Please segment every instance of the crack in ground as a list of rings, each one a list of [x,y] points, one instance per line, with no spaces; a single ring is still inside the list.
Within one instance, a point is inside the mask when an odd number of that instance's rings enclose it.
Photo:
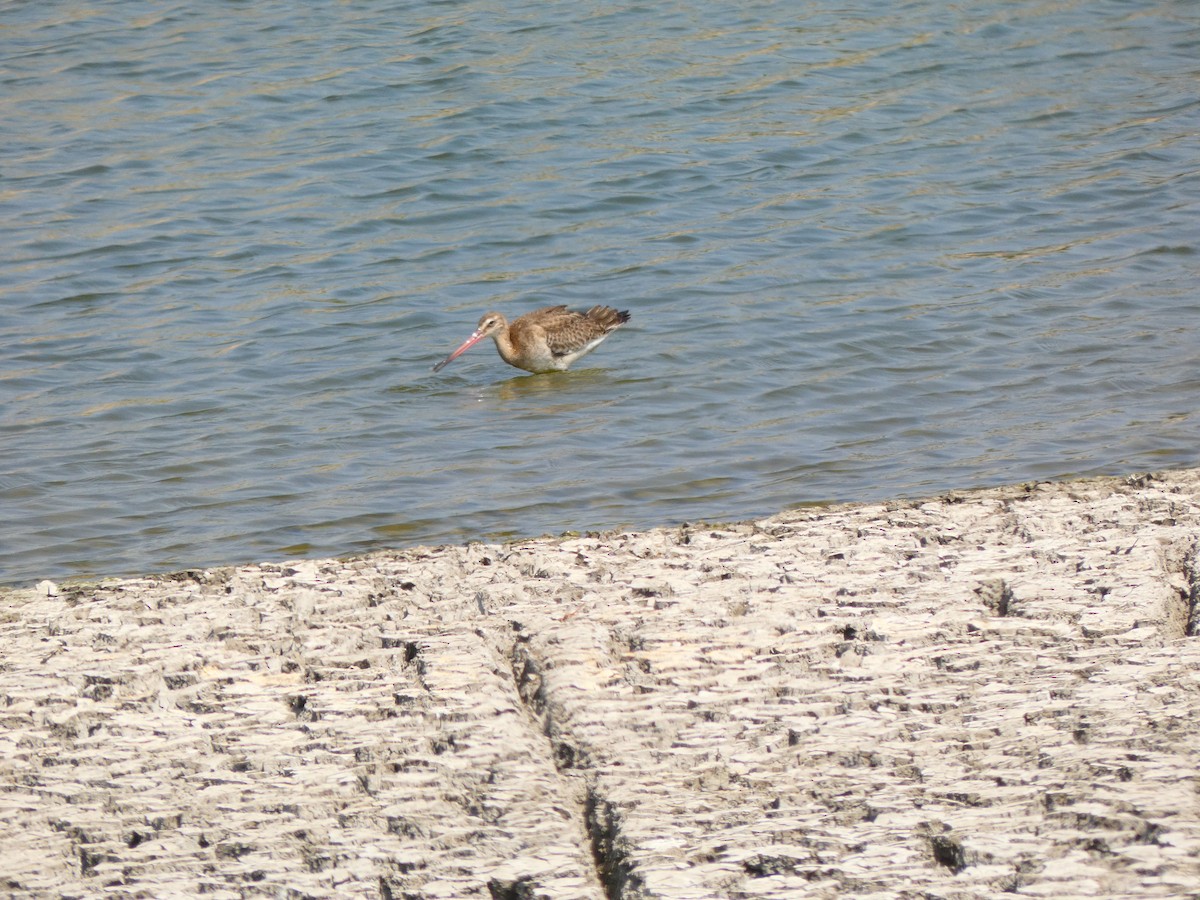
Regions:
[[[1181,540],[1173,542],[1163,550],[1162,559],[1164,580],[1177,595],[1177,600],[1168,607],[1166,619],[1159,628],[1164,638],[1169,640],[1200,636],[1200,541]]]
[[[631,900],[636,897],[642,897],[643,880],[636,874],[634,864],[625,848],[620,817],[614,807],[599,792],[593,780],[588,786],[584,813],[587,832],[591,841],[593,857],[597,874],[603,887],[607,900]]]
[[[1182,571],[1187,583],[1187,614],[1184,632],[1185,637],[1195,637],[1200,635],[1200,582],[1200,543],[1192,545],[1183,563]]]
[[[564,736],[553,717],[543,675],[544,665],[532,654],[520,624],[513,622],[514,642],[511,655],[513,676],[518,695],[532,718],[537,721],[550,744],[556,772],[565,779],[577,780],[581,774],[587,783],[582,801],[577,801],[577,814],[589,842],[595,877],[607,900],[631,900],[645,895],[641,892],[643,881],[636,873],[624,841],[620,814],[600,790],[586,754]]]

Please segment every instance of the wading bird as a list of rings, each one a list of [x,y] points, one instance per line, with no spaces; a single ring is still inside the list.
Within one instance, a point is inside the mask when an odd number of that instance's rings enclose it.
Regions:
[[[629,312],[598,305],[583,312],[569,311],[564,304],[536,310],[521,316],[511,323],[499,312],[489,312],[481,318],[476,329],[464,343],[433,367],[433,371],[439,371],[478,342],[489,336],[493,338],[500,356],[510,365],[535,373],[565,370],[576,360],[594,349],[610,334],[631,318]]]

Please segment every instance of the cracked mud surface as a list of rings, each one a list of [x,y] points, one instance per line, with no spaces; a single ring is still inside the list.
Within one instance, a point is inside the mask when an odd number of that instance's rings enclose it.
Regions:
[[[16,897],[700,898],[705,897],[1200,897],[1200,625],[1200,470],[1144,478],[1019,486],[912,502],[794,511],[753,523],[406,551],[358,559],[249,566],[81,586],[0,592],[0,893]]]

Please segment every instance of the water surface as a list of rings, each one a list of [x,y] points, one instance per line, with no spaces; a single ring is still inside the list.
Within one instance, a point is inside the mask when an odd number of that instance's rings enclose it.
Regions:
[[[174,569],[286,556],[340,555],[372,548],[762,515],[796,504],[915,495],[976,485],[1200,464],[1199,138],[1200,12],[1192,2],[846,3],[555,4],[467,0],[432,3],[155,3],[9,4],[0,14],[0,583]],[[526,377],[481,345],[435,376],[430,370],[492,308],[510,315],[558,302],[629,308],[633,321],[569,373]]]

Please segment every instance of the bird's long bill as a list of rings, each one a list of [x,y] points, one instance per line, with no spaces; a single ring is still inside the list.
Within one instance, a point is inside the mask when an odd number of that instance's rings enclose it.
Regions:
[[[460,346],[432,368],[435,373],[439,371],[482,339],[486,335],[476,331]]]

